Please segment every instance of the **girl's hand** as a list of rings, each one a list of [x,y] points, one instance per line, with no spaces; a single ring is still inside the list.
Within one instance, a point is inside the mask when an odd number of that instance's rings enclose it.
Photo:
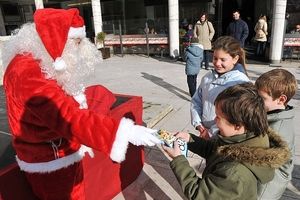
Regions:
[[[187,142],[189,142],[190,138],[190,134],[185,132],[178,132],[175,134],[173,135],[177,138],[180,138]]]
[[[207,140],[211,138],[210,137],[208,129],[204,128],[205,129],[201,129],[203,130],[198,132],[200,132],[200,137]]]
[[[206,128],[202,125],[198,125],[196,128],[200,133],[204,131],[205,131]]]
[[[178,156],[181,155],[181,150],[179,149],[179,145],[177,141],[174,141],[173,146],[173,148],[163,145],[162,146],[162,147],[167,154],[173,159]]]

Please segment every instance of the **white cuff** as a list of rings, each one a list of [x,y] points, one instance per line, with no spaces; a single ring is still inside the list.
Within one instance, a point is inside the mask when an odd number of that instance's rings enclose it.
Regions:
[[[20,159],[16,155],[16,159],[19,166],[22,171],[25,171],[31,173],[50,173],[57,170],[68,167],[69,166],[73,164],[82,160],[85,155],[86,151],[93,159],[94,155],[93,150],[89,147],[82,145],[78,151],[64,157],[53,160],[46,162],[29,163],[24,161]]]
[[[115,141],[114,141],[110,155],[110,158],[114,161],[119,163],[125,160],[125,157],[128,146],[129,140],[128,141],[129,136],[130,135],[128,135],[134,126],[134,122],[130,119],[126,118],[123,117],[120,122],[116,135]]]
[[[81,26],[83,27],[76,27],[78,28],[70,27],[68,34],[68,38],[84,38],[86,37],[86,33],[85,26]]]

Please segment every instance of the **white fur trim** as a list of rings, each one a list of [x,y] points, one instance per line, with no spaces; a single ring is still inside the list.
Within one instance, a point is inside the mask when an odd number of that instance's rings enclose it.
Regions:
[[[62,71],[66,69],[66,64],[62,58],[63,57],[57,57],[54,62],[53,65],[55,70],[58,71]]]
[[[204,49],[203,45],[198,43],[192,43],[192,45],[197,46],[202,49]]]
[[[84,38],[86,37],[86,33],[85,26],[76,28],[70,27],[68,34],[68,38]]]
[[[122,118],[119,125],[116,135],[115,141],[114,141],[110,155],[110,158],[114,161],[119,162],[119,163],[125,160],[125,157],[128,146],[129,141],[128,140],[128,134],[132,129],[134,125],[134,122],[131,120],[127,118]]]
[[[72,154],[69,155],[58,159],[47,162],[34,163],[30,163],[20,160],[16,155],[16,159],[19,166],[22,171],[25,171],[31,173],[47,173],[55,171],[69,166],[73,164],[82,160],[85,155],[86,151],[90,156],[90,157],[94,157],[94,154],[92,149],[86,146],[82,145],[81,145],[80,149]]]
[[[80,94],[76,95],[73,96],[76,101],[80,104],[79,108],[82,109],[87,109],[88,107],[86,97],[84,93],[78,93]]]

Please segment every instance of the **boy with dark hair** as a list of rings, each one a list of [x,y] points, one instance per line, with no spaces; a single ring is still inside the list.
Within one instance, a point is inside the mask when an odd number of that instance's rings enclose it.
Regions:
[[[175,134],[179,137],[188,142],[188,149],[206,159],[206,167],[202,175],[202,178],[198,177],[186,158],[181,153],[177,142],[174,143],[174,148],[163,146],[164,150],[174,159],[170,162],[170,166],[177,178],[185,194],[188,199],[257,199],[257,187],[258,183],[266,183],[272,179],[274,175],[274,168],[277,168],[289,159],[290,153],[286,144],[275,132],[268,128],[266,112],[264,109],[264,103],[255,87],[252,83],[245,83],[229,87],[222,91],[217,97],[215,101],[216,115],[216,124],[219,129],[216,139],[206,140],[195,135],[182,132]]]
[[[256,80],[255,84],[258,90],[260,96],[264,99],[265,107],[267,114],[269,126],[283,138],[287,143],[292,155],[291,159],[279,168],[275,170],[275,175],[273,180],[265,185],[261,185],[259,193],[259,199],[280,199],[286,188],[289,182],[292,178],[293,163],[294,149],[294,143],[295,137],[293,120],[294,118],[294,110],[292,106],[288,105],[288,103],[295,94],[297,90],[297,82],[293,74],[283,69],[274,69],[263,74]]]

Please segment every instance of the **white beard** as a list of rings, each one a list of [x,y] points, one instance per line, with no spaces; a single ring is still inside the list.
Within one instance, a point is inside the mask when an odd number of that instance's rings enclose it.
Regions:
[[[78,46],[72,39],[68,39],[61,57],[62,57],[67,66],[66,70],[60,72],[55,70],[53,64],[53,60],[45,48],[39,36],[36,31],[34,23],[29,23],[22,26],[22,27],[5,45],[3,49],[3,64],[4,70],[16,54],[26,54],[30,53],[34,58],[41,61],[41,69],[47,79],[55,79],[57,82],[68,95],[75,96],[85,91],[85,84],[87,80],[93,73],[96,66],[99,67],[102,60],[101,55],[94,45],[86,38],[83,39]]]
[[[99,51],[96,49],[95,45],[90,42],[87,38],[81,40],[79,46],[72,40],[68,40],[64,49],[62,57],[67,66],[66,70],[60,72],[56,72],[55,78],[60,86],[69,94],[73,96],[83,92],[85,88],[85,84],[94,72],[96,66],[99,66],[102,61]]]

